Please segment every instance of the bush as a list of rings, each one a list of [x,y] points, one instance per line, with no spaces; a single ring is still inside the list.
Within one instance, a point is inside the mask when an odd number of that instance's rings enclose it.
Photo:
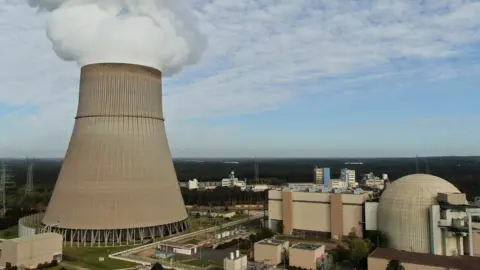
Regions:
[[[46,269],[51,267],[51,263],[46,262],[44,263],[38,264],[36,268],[37,269]]]
[[[54,267],[58,265],[57,259],[56,261],[55,259],[51,261],[49,265],[50,267]]]
[[[162,265],[160,263],[156,263],[152,266],[151,270],[162,270],[164,269]]]

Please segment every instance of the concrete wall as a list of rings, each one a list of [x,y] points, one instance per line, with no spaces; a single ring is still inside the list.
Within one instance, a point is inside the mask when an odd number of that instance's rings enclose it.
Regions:
[[[343,211],[342,199],[341,194],[331,194],[330,197],[330,205],[331,209],[330,213],[331,231],[331,237],[335,239],[340,237],[344,234]]]
[[[289,234],[296,230],[329,233],[333,236],[341,237],[343,235],[347,235],[354,227],[358,236],[363,237],[363,205],[365,200],[368,196],[361,195],[306,192],[298,192],[274,190],[269,190],[269,220],[283,220],[283,233]]]
[[[62,254],[62,236],[58,234],[49,233],[47,234],[42,234],[26,238],[20,238],[4,241],[1,247],[2,251],[2,255],[0,259],[0,266],[6,264],[4,263],[9,262],[13,265],[20,266],[24,266],[28,268],[34,268],[40,263],[51,262],[54,258],[55,255]]]
[[[290,266],[300,267],[301,268],[314,270],[317,269],[317,259],[322,257],[325,253],[324,246],[321,247],[315,250],[308,250],[300,249],[293,247],[292,246],[289,250],[289,262]]]
[[[269,198],[268,205],[268,214],[270,219],[281,220],[283,220],[282,199],[282,191],[278,190],[269,190],[268,193],[268,200]]]
[[[264,263],[267,259],[269,262],[267,263],[274,265],[280,264],[283,260],[283,249],[282,245],[271,245],[259,243],[255,243],[254,246],[254,261],[257,262]]]
[[[293,203],[292,192],[288,191],[283,191],[282,194],[283,199],[282,201],[282,205],[283,225],[283,233],[289,234],[292,233],[293,229]]]
[[[293,206],[293,219],[294,229],[325,232],[330,232],[330,205],[326,203],[317,203],[299,202],[295,202]]]
[[[360,205],[349,205],[343,204],[343,234],[347,234],[354,230],[359,237],[363,237],[363,207]]]
[[[368,261],[368,270],[381,270],[386,269],[387,265],[388,265],[389,261],[385,259],[375,258],[370,258],[369,256]],[[402,263],[402,267],[403,265],[405,270],[460,270],[458,269],[441,267],[429,266],[420,265],[407,263]]]
[[[242,255],[242,256],[236,258],[232,260],[229,258],[225,258],[224,261],[224,269],[229,270],[243,270],[247,269],[247,257],[246,255]]]
[[[365,202],[365,229],[368,230],[377,230],[377,216],[378,202]]]

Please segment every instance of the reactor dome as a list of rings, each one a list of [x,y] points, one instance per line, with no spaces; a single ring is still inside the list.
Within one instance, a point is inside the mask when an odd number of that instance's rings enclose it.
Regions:
[[[450,193],[461,193],[456,187],[444,179],[428,174],[413,174],[401,178],[391,183],[382,194],[379,202],[377,215],[378,225],[378,229],[388,235],[390,247],[395,249],[415,252],[426,253],[430,253],[429,220],[429,208],[433,205],[439,204],[436,199],[439,192]]]

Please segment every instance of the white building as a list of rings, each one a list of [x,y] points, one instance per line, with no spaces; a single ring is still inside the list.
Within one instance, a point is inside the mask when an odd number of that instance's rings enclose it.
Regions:
[[[347,187],[351,187],[353,184],[355,187],[356,183],[356,175],[355,170],[345,168],[341,170],[341,174],[340,179],[341,180],[347,183]]]
[[[239,187],[243,190],[245,190],[246,186],[246,181],[240,180],[239,179],[235,177],[234,171],[231,171],[229,178],[223,178],[221,181],[221,186],[224,187]]]
[[[236,252],[232,252],[230,253],[230,257],[225,258],[224,261],[223,269],[228,270],[243,270],[247,269],[247,265],[248,261],[246,255],[241,255],[238,249]]]
[[[268,185],[262,184],[256,184],[258,185],[253,185],[252,190],[252,191],[257,192],[261,192],[269,189]]]
[[[191,190],[196,189],[200,188],[199,187],[199,184],[197,179],[192,179],[194,180],[189,180],[188,183],[187,188]]]
[[[375,176],[373,172],[371,172],[363,176],[363,184],[366,186],[373,188],[384,189],[385,185],[385,179],[380,179],[379,177]],[[389,177],[384,174],[383,173],[382,178],[387,178]]]

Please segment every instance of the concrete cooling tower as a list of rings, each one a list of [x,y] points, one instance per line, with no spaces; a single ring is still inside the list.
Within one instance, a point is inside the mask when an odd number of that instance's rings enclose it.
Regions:
[[[130,242],[178,233],[188,229],[187,215],[174,168],[166,134],[162,109],[162,94],[161,71],[140,65],[104,63],[84,66],[81,70],[79,104],[73,132],[68,148],[54,191],[42,222],[49,230],[61,233],[68,242],[97,243]]]

